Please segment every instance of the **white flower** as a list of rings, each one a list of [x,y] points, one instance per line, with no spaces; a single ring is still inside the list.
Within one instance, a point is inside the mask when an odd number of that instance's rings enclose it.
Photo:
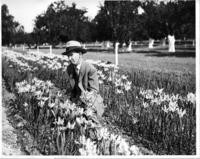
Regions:
[[[186,110],[182,110],[181,108],[176,110],[178,111],[177,112],[179,116],[179,118],[181,118],[186,114]]]
[[[87,154],[86,150],[83,148],[79,148],[79,152],[81,156],[86,156]]]
[[[187,96],[187,101],[192,103],[195,104],[196,100],[195,94],[191,93],[188,93]]]
[[[109,69],[106,67],[104,67],[104,71],[108,71]]]
[[[133,145],[130,147],[131,156],[132,155],[142,155],[142,154],[137,146]]]
[[[164,88],[161,89],[157,88],[156,91],[159,95],[160,94],[163,92]]]
[[[49,81],[46,81],[47,86],[52,87],[53,87],[53,83],[52,82],[48,80]]]
[[[113,141],[115,141],[117,139],[117,135],[111,134],[110,136],[110,140]]]
[[[58,121],[56,122],[58,126],[59,125],[63,125],[64,123],[64,119],[62,119],[59,117],[58,116]]]
[[[168,110],[172,112],[174,112],[178,109],[178,105],[176,101],[170,101]]]
[[[103,84],[103,80],[100,80],[99,78],[99,84]]]
[[[25,107],[29,106],[28,105],[26,102],[22,105]]]
[[[41,100],[38,104],[42,109],[43,105],[44,107],[45,101]]]
[[[45,102],[46,101],[50,98],[46,97],[42,97],[41,99]]]
[[[127,142],[126,143],[125,139],[121,139],[121,140],[118,147],[118,153],[124,155],[130,155],[129,146]]]
[[[117,88],[116,91],[117,94],[123,94],[123,91]]]
[[[71,124],[72,123],[68,122],[67,127],[67,128],[72,129],[74,129],[76,123],[75,122]]]
[[[109,139],[109,133],[107,129],[106,128],[102,128],[98,131],[97,132],[98,140],[101,140],[102,138],[107,139]]]
[[[152,105],[153,104],[160,105],[161,104],[161,100],[159,98],[155,98],[151,100]]]
[[[93,110],[89,108],[89,109],[86,110],[85,113],[87,116],[93,116],[94,115],[94,111]]]
[[[143,102],[143,104],[142,104],[144,108],[150,107],[148,106],[150,105],[146,102]]]
[[[164,107],[161,109],[166,113],[170,112],[169,111],[167,107],[166,106],[165,104]]]
[[[131,89],[131,86],[132,82],[128,82],[130,81],[126,82],[126,84],[124,86],[125,90],[127,91]]]
[[[85,119],[85,117],[84,119],[81,115],[81,117],[76,117],[76,121],[80,126],[83,122],[84,124]]]
[[[40,89],[38,92],[37,90],[34,94],[38,97],[42,96],[42,91]]]
[[[123,80],[127,80],[128,77],[124,75],[123,75],[121,77]]]
[[[116,79],[115,81],[115,85],[116,87],[121,86],[122,82],[121,83],[121,79]]]
[[[51,108],[53,108],[55,105],[55,103],[50,103],[47,105]]]

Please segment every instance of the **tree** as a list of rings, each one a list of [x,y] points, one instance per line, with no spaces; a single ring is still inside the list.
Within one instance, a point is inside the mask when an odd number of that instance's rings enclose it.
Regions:
[[[145,27],[148,33],[148,36],[155,39],[160,39],[165,37],[170,34],[170,35],[174,35],[178,38],[188,37],[193,38],[195,37],[195,0],[189,1],[176,0],[172,1],[162,1],[150,0],[147,0],[143,1],[142,6],[145,11]]]
[[[7,5],[3,4],[1,7],[2,17],[2,45],[7,45],[7,46],[15,44],[20,44],[25,43],[25,39],[24,36],[25,32],[24,31],[24,27],[19,23],[16,21],[15,21],[13,16],[9,14],[9,11]]]
[[[140,1],[133,1],[129,0],[131,1],[106,1],[105,0],[104,5],[100,6],[100,10],[94,20],[95,24],[96,22],[96,27],[98,31],[97,35],[100,40],[107,40],[118,41],[121,43],[125,42],[127,43],[131,40],[135,40],[142,39],[146,38],[146,32],[143,25],[144,21],[144,17],[138,13],[138,7],[142,5]]]
[[[37,36],[37,43],[40,43],[47,42],[51,44],[55,45],[61,41],[61,42],[65,42],[74,39],[72,40],[77,40],[82,42],[91,40],[90,27],[90,23],[87,17],[83,15],[87,12],[87,11],[83,9],[77,9],[75,3],[73,3],[71,7],[67,6],[64,2],[65,1],[59,1],[53,3],[49,5],[46,12],[36,17],[35,23],[34,32]]]

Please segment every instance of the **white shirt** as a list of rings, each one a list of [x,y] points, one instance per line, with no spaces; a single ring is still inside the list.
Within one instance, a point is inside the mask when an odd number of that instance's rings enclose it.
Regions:
[[[79,74],[81,65],[82,63],[82,59],[80,62],[76,67],[77,74]]]

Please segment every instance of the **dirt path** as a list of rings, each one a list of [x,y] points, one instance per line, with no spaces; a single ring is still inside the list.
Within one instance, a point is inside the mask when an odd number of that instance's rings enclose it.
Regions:
[[[7,107],[11,98],[12,100],[14,97],[14,95],[8,92],[5,87],[5,83],[3,81],[2,94],[2,155],[22,155],[26,154],[24,152],[20,150],[21,148],[18,138],[18,132],[12,125],[9,121],[9,119],[7,115],[9,111],[8,112],[8,107]]]

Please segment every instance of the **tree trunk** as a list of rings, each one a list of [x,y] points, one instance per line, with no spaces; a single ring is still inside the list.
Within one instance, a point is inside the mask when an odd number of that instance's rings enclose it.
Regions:
[[[163,38],[162,41],[162,46],[166,46],[166,38]]]
[[[127,49],[128,52],[131,52],[132,50],[132,43],[131,40]]]
[[[110,42],[108,40],[106,43],[106,47],[107,49],[110,48]]]
[[[175,52],[175,36],[173,35],[168,35],[168,44],[169,42],[168,52]]]
[[[153,48],[154,43],[154,39],[150,38],[149,41],[149,48]]]

